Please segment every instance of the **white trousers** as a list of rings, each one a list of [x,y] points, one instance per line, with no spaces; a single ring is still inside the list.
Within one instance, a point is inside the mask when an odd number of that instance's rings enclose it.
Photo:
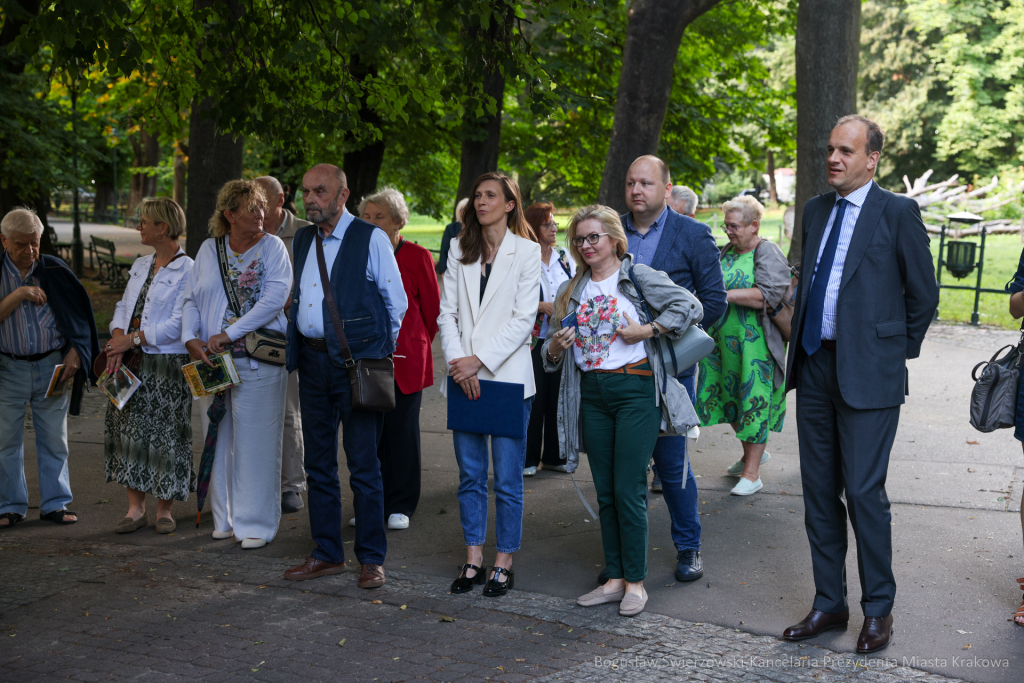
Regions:
[[[216,531],[234,531],[235,539],[255,538],[271,542],[278,530],[281,515],[280,498],[281,458],[287,373],[284,367],[260,363],[255,371],[242,363],[237,363],[241,385],[228,390],[225,416],[219,424],[216,450],[209,495]]]
[[[304,453],[301,417],[299,399],[299,374],[297,370],[289,373],[287,383],[287,395],[284,407],[284,428],[282,458],[281,485],[282,492],[300,492],[306,490],[306,478],[304,466]]]

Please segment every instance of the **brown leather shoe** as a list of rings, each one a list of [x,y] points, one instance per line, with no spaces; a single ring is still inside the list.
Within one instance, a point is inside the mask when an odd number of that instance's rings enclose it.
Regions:
[[[866,617],[857,642],[857,654],[866,654],[878,651],[888,646],[892,640],[892,634],[893,618],[891,614],[884,617]]]
[[[849,612],[837,613],[827,613],[813,608],[808,615],[801,622],[786,629],[783,634],[783,639],[791,641],[800,641],[818,636],[822,632],[835,629],[846,630],[849,619]]]
[[[385,582],[385,576],[382,566],[374,564],[362,564],[360,576],[358,580],[358,588],[371,589],[383,586]]]
[[[284,574],[284,578],[288,580],[307,580],[316,578],[327,575],[339,574],[345,571],[346,567],[345,561],[339,564],[328,563],[309,556],[304,563],[288,570]]]

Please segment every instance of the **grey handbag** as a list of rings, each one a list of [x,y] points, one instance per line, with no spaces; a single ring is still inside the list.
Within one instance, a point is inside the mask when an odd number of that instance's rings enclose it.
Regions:
[[[701,360],[712,352],[715,348],[715,341],[702,329],[696,325],[690,325],[679,339],[671,339],[666,335],[658,335],[657,340],[660,355],[665,373],[676,376]],[[634,268],[630,266],[629,276],[641,301],[647,321],[653,323],[654,319],[649,308],[640,286],[634,275]]]
[[[1024,347],[1024,325],[1022,325],[1022,339],[1017,346],[1006,346],[998,350],[989,361],[983,361],[975,366],[971,375],[976,384],[972,390],[970,404],[970,425],[984,433],[1015,426],[1018,390],[1022,360],[1022,347]],[[1006,349],[1010,349],[1003,357],[999,357]]]

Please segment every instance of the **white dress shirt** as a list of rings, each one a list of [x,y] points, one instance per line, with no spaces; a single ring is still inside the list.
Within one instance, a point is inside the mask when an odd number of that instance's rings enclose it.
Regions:
[[[375,229],[371,235],[366,270],[366,279],[377,284],[390,318],[392,340],[397,341],[403,318],[408,307],[408,301],[390,239],[382,229]],[[300,299],[296,319],[297,331],[304,336],[312,338],[324,338],[325,332],[323,313],[323,296],[315,242],[309,248],[300,279]],[[346,232],[355,217],[345,209],[331,234],[323,239],[323,246],[326,269],[330,273],[340,250]],[[318,228],[318,233],[323,237],[322,231]]]
[[[571,279],[576,273],[576,264],[574,259],[567,254],[567,260],[569,267],[568,276],[559,261],[561,254],[553,246],[548,265],[541,261],[541,284],[544,302],[553,303],[557,294],[558,289],[561,283]],[[545,315],[542,321],[540,332],[540,339],[542,343],[545,338],[550,324],[549,317]]]
[[[189,256],[181,256],[156,272],[148,290],[141,321],[141,329],[146,341],[141,348],[145,354],[188,354],[181,339],[183,302],[187,280],[195,262]],[[142,288],[149,274],[155,255],[151,254],[137,259],[130,269],[128,282],[122,299],[117,303],[109,328],[111,334],[116,328],[127,332]],[[184,253],[179,247],[178,253]]]
[[[830,214],[820,243],[815,266],[815,278],[817,274],[817,264],[820,260],[833,225],[840,199],[844,199],[848,202],[841,227],[835,256],[832,265],[825,297],[822,324],[821,339],[834,340],[836,326],[835,321],[837,300],[842,278],[845,260],[861,209],[874,182],[873,180],[843,198],[838,196]]]

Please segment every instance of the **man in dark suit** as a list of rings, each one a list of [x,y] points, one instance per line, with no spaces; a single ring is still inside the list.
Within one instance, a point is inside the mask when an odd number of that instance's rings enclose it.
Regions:
[[[697,296],[705,309],[701,324],[706,330],[725,313],[727,307],[726,294],[719,258],[720,253],[709,226],[673,210],[667,203],[672,188],[669,170],[665,162],[655,156],[641,156],[630,166],[626,179],[626,200],[630,211],[621,217],[635,263],[644,264],[668,274],[674,283],[685,288]],[[664,436],[658,439],[654,454],[654,463],[671,519],[673,541],[677,550],[676,578],[680,581],[691,581],[703,577],[703,565],[700,553],[701,537],[696,483],[686,457],[687,440],[686,436]],[[695,401],[696,364],[682,371],[676,378],[687,390],[691,401]]]
[[[929,240],[916,202],[883,190],[872,181],[885,138],[876,123],[858,115],[841,118],[831,133],[828,146],[828,183],[836,190],[810,200],[803,211],[803,276],[797,296],[788,361],[787,389],[796,388],[797,416],[806,528],[811,548],[816,593],[812,610],[804,620],[783,632],[786,640],[803,640],[833,628],[845,629],[849,619],[846,589],[847,512],[855,533],[865,621],[856,645],[859,654],[874,652],[888,646],[892,634],[895,582],[892,570],[891,515],[885,485],[890,452],[897,429],[900,409],[908,392],[906,360],[918,357],[924,336],[938,303],[938,290],[929,249]]]

